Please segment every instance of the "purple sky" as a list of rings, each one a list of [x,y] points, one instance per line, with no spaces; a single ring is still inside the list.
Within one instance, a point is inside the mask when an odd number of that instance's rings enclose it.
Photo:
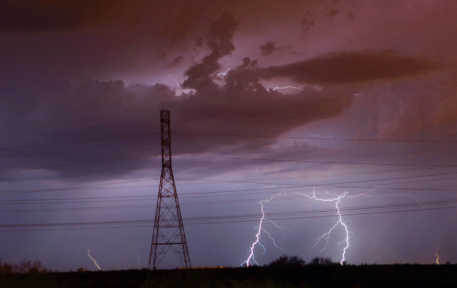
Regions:
[[[449,1],[406,0],[210,1],[124,1],[118,0],[76,1],[36,0],[33,5],[25,1],[8,1],[0,3],[0,130],[3,136],[0,148],[0,240],[0,259],[12,262],[36,258],[52,269],[66,270],[81,267],[94,268],[87,255],[88,248],[104,269],[145,267],[153,228],[151,223],[89,225],[7,226],[13,224],[68,223],[153,220],[160,169],[159,109],[171,109],[173,136],[174,168],[193,265],[198,266],[222,265],[237,266],[247,258],[250,243],[255,240],[256,222],[253,216],[260,214],[259,201],[275,193],[311,193],[314,187],[322,196],[346,193],[353,196],[341,202],[352,241],[346,255],[349,263],[433,262],[438,251],[442,261],[457,262],[456,196],[457,150],[457,58],[456,3]],[[263,265],[285,253],[309,259],[318,256],[339,261],[344,233],[338,227],[325,248],[312,244],[335,223],[334,206],[290,195],[268,203],[264,210],[280,227],[267,221],[265,229],[277,239],[281,251],[264,235],[265,254],[261,247],[256,250],[256,259]],[[232,216],[251,216],[246,223]],[[294,216],[299,210],[299,219],[276,219]],[[219,219],[217,224],[209,224],[209,219]]]

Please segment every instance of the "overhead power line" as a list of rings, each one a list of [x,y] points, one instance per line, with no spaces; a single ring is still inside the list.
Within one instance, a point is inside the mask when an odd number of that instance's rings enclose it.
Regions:
[[[375,215],[430,211],[457,209],[457,199],[451,199],[453,200],[421,202],[387,205],[360,207],[352,207],[341,209],[343,216]],[[134,220],[115,220],[109,221],[75,222],[47,223],[17,224],[0,224],[0,229],[22,228],[20,229],[37,228],[62,227],[74,227],[110,225],[153,224],[153,219],[136,219]],[[204,216],[183,218],[188,224],[205,224],[228,223],[240,223],[256,221],[260,215],[254,214],[244,214],[240,215]],[[277,212],[267,213],[269,220],[294,220],[320,218],[333,217],[337,217],[333,210],[303,210],[305,211],[281,212]],[[308,215],[314,213],[319,215]],[[349,211],[357,211],[355,212],[347,212]],[[325,213],[323,216],[319,214]]]

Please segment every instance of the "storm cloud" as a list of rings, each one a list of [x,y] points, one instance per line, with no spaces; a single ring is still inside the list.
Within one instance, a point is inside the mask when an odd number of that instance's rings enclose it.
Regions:
[[[269,67],[265,69],[261,72],[263,78],[286,77],[300,83],[338,84],[364,82],[376,80],[391,80],[426,73],[437,69],[437,65],[429,60],[407,56],[397,55],[390,51],[346,51],[340,52],[332,53],[311,59],[279,66]]]
[[[169,87],[162,85],[129,87],[120,81],[114,82],[89,81],[65,89],[43,91],[38,105],[24,110],[18,118],[18,111],[10,110],[7,117],[9,138],[7,147],[3,147],[3,152],[11,157],[6,165],[9,169],[47,169],[58,172],[65,176],[75,176],[108,177],[146,167],[151,164],[150,160],[158,155],[160,138],[158,122],[159,108],[169,108],[172,112],[172,122],[175,138],[174,146],[175,154],[190,153],[201,153],[236,144],[242,153],[266,145],[283,133],[310,122],[335,116],[343,111],[351,104],[351,94],[311,92],[286,95],[267,90],[254,79],[245,78],[250,74],[249,67],[241,66],[229,74],[225,87],[216,87],[192,94],[177,97]]]
[[[8,94],[4,99],[9,106],[2,116],[8,125],[9,138],[3,151],[10,158],[1,169],[4,173],[16,169],[44,169],[55,171],[65,177],[110,177],[148,167],[159,152],[159,141],[158,112],[162,107],[172,110],[172,122],[174,134],[177,140],[174,144],[175,154],[195,154],[233,147],[239,152],[245,153],[269,145],[279,136],[293,129],[320,120],[338,116],[351,106],[353,95],[357,90],[348,86],[343,88],[332,85],[344,83],[353,83],[412,76],[430,71],[435,67],[427,60],[399,56],[385,51],[365,52],[339,52],[289,64],[260,68],[257,60],[246,57],[239,65],[231,69],[221,81],[216,75],[221,68],[220,60],[235,50],[233,39],[239,25],[238,19],[228,12],[224,12],[212,22],[205,34],[204,43],[209,50],[208,54],[185,70],[184,74],[186,78],[181,87],[193,90],[177,97],[172,88],[163,84],[149,85],[126,85],[123,81],[67,80],[56,83],[51,80],[30,82],[26,88],[19,84],[12,86],[7,80],[3,91]],[[297,82],[326,85],[324,90],[305,90],[287,95],[265,88],[260,80],[281,77]]]
[[[117,0],[69,1],[43,0],[29,1],[23,1],[5,0],[0,5],[0,31],[21,31],[25,32],[44,31],[58,29],[67,29],[78,28],[84,25],[92,25],[106,17],[108,12],[122,1]]]
[[[261,55],[264,56],[268,56],[274,53],[277,48],[275,42],[269,41],[260,46]]]

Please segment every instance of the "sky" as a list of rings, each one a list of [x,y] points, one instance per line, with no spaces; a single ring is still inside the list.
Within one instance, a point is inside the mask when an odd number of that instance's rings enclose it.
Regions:
[[[96,269],[87,254],[88,248],[103,269],[147,268],[161,167],[159,110],[171,110],[173,168],[193,266],[239,266],[246,260],[256,239],[262,203],[266,217],[259,244],[254,248],[256,262],[261,266],[284,254],[302,257],[307,261],[315,257],[328,257],[338,263],[347,244],[346,263],[433,263],[438,253],[441,261],[457,262],[457,177],[457,52],[456,7],[455,1],[405,0],[343,0],[233,1],[59,0],[4,1],[0,5],[0,129],[1,133],[0,156],[0,259],[4,261],[38,260],[54,270]],[[347,194],[338,204],[349,231],[349,244],[342,225],[338,225],[326,241],[315,242],[338,221],[335,203],[308,198],[314,194],[321,198],[330,199]],[[271,202],[258,202],[273,196]]]

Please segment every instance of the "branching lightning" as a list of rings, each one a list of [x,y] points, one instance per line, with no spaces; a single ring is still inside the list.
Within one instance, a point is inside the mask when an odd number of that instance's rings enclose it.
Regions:
[[[268,238],[269,238],[272,243],[274,247],[280,250],[284,251],[278,244],[275,239],[270,232],[269,232],[265,229],[263,229],[262,232],[264,232],[265,236],[266,234]]]
[[[280,196],[284,195],[284,193],[278,193],[273,195],[266,199],[259,201],[260,208],[261,212],[261,215],[257,229],[255,237],[255,239],[252,243],[249,250],[249,254],[245,261],[240,265],[244,265],[248,267],[252,265],[253,264],[257,264],[257,262],[255,258],[255,249],[257,245],[258,245],[264,248],[264,252],[265,251],[267,250],[261,241],[261,236],[262,232],[263,232],[270,237],[275,246],[279,247],[274,239],[271,234],[267,232],[265,233],[265,231],[263,227],[265,219],[265,215],[264,206],[265,204],[270,202],[276,198]]]
[[[341,201],[348,195],[348,192],[345,192],[335,197],[329,198],[322,198],[318,197],[316,192],[317,191],[313,190],[313,194],[309,198],[313,200],[324,202],[331,202],[335,203],[335,207],[337,214],[338,220],[328,231],[321,235],[315,245],[315,246],[324,240],[328,243],[329,238],[335,229],[339,226],[343,227],[345,233],[345,237],[344,241],[345,243],[340,260],[340,264],[343,265],[346,260],[346,253],[350,246],[350,242],[349,229],[347,224],[343,220],[341,211],[340,206]]]
[[[324,250],[333,232],[340,226],[343,228],[345,235],[344,242],[345,244],[342,251],[339,263],[342,265],[346,262],[346,254],[350,246],[350,235],[348,226],[343,219],[340,206],[341,202],[350,193],[345,192],[337,196],[331,196],[327,198],[319,197],[314,189],[313,190],[312,194],[301,193],[297,192],[287,193],[281,192],[273,195],[263,200],[259,201],[261,215],[258,224],[255,236],[255,240],[251,243],[248,256],[241,264],[248,267],[254,264],[258,264],[255,258],[255,251],[257,246],[261,246],[266,251],[265,245],[261,241],[262,233],[270,239],[274,247],[282,250],[273,237],[263,226],[266,220],[265,213],[265,204],[269,203],[275,199],[282,196],[294,195],[304,197],[314,201],[334,203],[337,216],[337,221],[330,229],[319,237],[313,247],[317,246],[323,241],[325,241],[325,245],[323,249]]]

